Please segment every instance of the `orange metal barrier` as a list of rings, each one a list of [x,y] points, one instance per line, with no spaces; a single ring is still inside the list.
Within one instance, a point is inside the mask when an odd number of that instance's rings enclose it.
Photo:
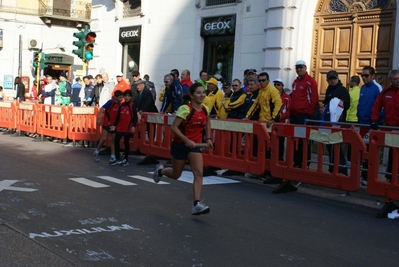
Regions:
[[[11,129],[11,130],[16,129],[16,115],[17,111],[16,110],[16,106],[15,102],[5,101],[1,101],[0,104],[0,127]]]
[[[101,140],[101,131],[97,129],[96,118],[97,120],[98,107],[68,107],[68,135],[67,133],[68,138],[75,142],[75,141],[80,140],[95,142]]]
[[[266,159],[267,144],[270,140],[270,136],[266,129],[265,125],[257,121],[229,120],[221,120],[211,119],[211,127],[214,138],[214,150],[212,151],[204,150],[204,163],[206,166],[210,166],[242,172],[245,172],[258,175],[262,175],[265,171],[270,169],[270,159]]]
[[[369,150],[367,155],[368,161],[368,180],[367,189],[370,194],[380,196],[386,197],[386,204],[377,216],[378,217],[386,217],[386,214],[397,208],[391,201],[394,200],[399,200],[399,183],[398,179],[399,159],[399,132],[383,131],[372,131],[370,135]],[[392,169],[391,173],[388,173],[384,170],[379,170],[379,156],[378,158],[380,148],[384,148],[387,147],[391,150],[392,156]],[[379,173],[391,174],[392,178],[391,182],[385,180],[385,177],[379,178]]]
[[[43,105],[37,105],[37,133],[43,136],[47,136],[64,139],[67,138],[67,132],[68,126],[67,128],[68,114],[68,107],[64,107],[51,105]]]
[[[354,127],[350,128],[329,127],[302,125],[284,124],[274,123],[272,133],[272,139],[271,172],[273,176],[282,178],[285,183],[275,190],[275,193],[297,190],[288,184],[288,180],[301,182],[350,191],[357,191],[360,186],[361,153],[365,151],[366,147],[362,138],[359,133],[354,130]],[[350,172],[348,176],[339,173],[339,150],[342,149],[341,143],[351,144],[352,149],[351,160],[351,166],[342,166],[340,167],[348,168]],[[323,162],[323,157],[326,157],[324,146],[326,144],[332,144],[333,148],[335,152],[332,161],[333,169],[332,174],[322,169],[329,163]],[[309,146],[308,145],[312,140],[317,143],[316,169],[308,168],[308,163],[307,158]],[[293,166],[294,158],[294,150],[298,148],[298,142],[301,138],[303,142],[303,147],[302,156],[303,160],[301,169]],[[285,161],[278,161],[278,152],[280,137],[286,137]]]
[[[169,159],[171,158],[170,153],[170,149],[171,145],[172,135],[170,127],[175,117],[174,116],[152,113],[142,113],[140,127],[141,139],[139,147],[141,153],[148,155],[156,156],[164,158]],[[147,124],[149,124],[149,128],[148,136],[155,136],[155,138],[148,138],[145,134],[147,130]]]
[[[16,102],[17,111],[16,122],[16,129],[21,132],[25,132],[34,133],[36,132],[36,126],[37,126],[36,122],[37,116],[36,118],[37,110],[37,104],[30,102]]]

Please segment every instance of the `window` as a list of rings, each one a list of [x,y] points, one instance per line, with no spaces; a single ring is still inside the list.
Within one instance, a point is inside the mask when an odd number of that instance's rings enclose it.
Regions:
[[[237,0],[206,0],[206,6],[211,6],[220,5],[234,3],[240,2]]]
[[[141,12],[141,0],[120,0],[124,3],[123,10],[123,17],[126,18],[135,16],[139,16]]]

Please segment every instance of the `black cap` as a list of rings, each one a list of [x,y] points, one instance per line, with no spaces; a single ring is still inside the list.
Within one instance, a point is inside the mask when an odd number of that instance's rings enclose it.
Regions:
[[[90,79],[94,79],[92,75],[87,75],[87,78]]]
[[[222,86],[223,88],[227,88],[231,86],[232,85],[228,82],[224,82]]]
[[[327,79],[331,78],[332,77],[338,78],[338,73],[334,70],[330,70],[327,74]]]
[[[255,69],[250,69],[249,68],[248,73],[257,73],[257,70]]]

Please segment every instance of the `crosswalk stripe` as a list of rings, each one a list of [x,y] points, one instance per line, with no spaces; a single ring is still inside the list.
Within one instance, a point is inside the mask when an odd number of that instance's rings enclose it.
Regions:
[[[132,176],[128,176],[139,180],[140,180],[152,183],[156,183],[153,180],[153,179],[138,175],[134,175]],[[169,184],[171,183],[161,181],[157,184]]]
[[[109,187],[109,185],[104,184],[92,181],[85,178],[69,178],[69,179],[74,181],[91,187],[98,188],[102,188]]]
[[[137,185],[137,184],[127,181],[115,178],[108,176],[97,176],[98,178],[108,181],[122,185],[128,186],[133,185]]]

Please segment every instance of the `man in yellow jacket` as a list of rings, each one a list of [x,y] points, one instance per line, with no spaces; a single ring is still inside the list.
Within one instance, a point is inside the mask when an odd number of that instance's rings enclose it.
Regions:
[[[204,104],[210,112],[209,115],[210,118],[214,118],[218,116],[219,115],[219,111],[222,107],[222,103],[221,100],[222,100],[224,96],[222,91],[218,89],[218,81],[214,78],[210,78],[206,83],[208,84],[208,88],[207,95],[204,101]]]
[[[269,128],[274,121],[279,115],[282,104],[281,98],[279,92],[275,87],[270,84],[269,76],[267,72],[263,72],[258,75],[258,79],[261,85],[261,88],[258,96],[246,115],[246,119],[250,119],[253,114],[260,108],[259,120],[266,123]]]

